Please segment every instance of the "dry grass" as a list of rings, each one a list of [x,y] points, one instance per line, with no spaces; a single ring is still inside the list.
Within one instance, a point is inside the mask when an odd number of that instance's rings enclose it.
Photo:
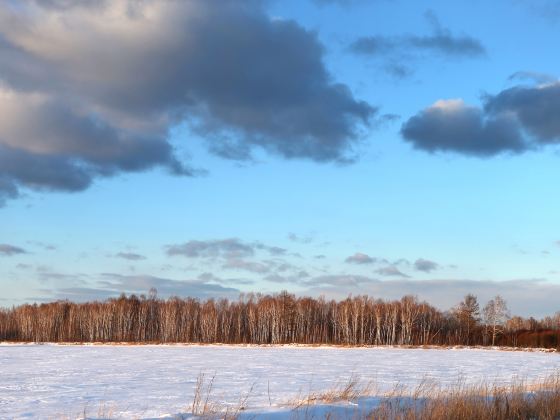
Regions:
[[[426,392],[420,391],[409,399],[392,399],[384,400],[378,407],[368,414],[368,418],[375,419],[418,420],[445,420],[449,419],[464,420],[517,420],[534,419],[551,420],[560,418],[560,377],[554,376],[539,384],[526,384],[522,382],[517,382],[507,387],[483,385],[472,387],[459,387],[451,390],[431,389]]]
[[[70,414],[58,414],[51,417],[50,416],[45,420],[88,420],[92,419],[99,420],[109,420],[115,418],[117,412],[119,411],[114,403],[110,403],[103,401],[97,403],[97,408],[90,408],[88,404],[86,404],[80,413]]]
[[[205,373],[200,373],[195,384],[194,395],[193,400],[189,407],[189,413],[176,416],[177,420],[189,419],[193,417],[206,420],[234,420],[238,419],[240,415],[247,407],[248,401],[253,391],[254,385],[244,394],[242,394],[237,404],[233,406],[229,406],[216,402],[213,393],[213,387],[215,379],[215,374],[208,378]]]
[[[211,377],[207,382],[204,373],[200,373],[197,379],[195,387],[195,391],[191,407],[191,411],[193,415],[200,416],[206,416],[216,411],[214,405],[210,402],[210,398],[212,393],[213,384],[215,379],[215,375]]]
[[[512,420],[549,420],[560,419],[560,376],[555,376],[537,384],[527,384],[521,381],[505,386],[488,385],[468,386],[461,384],[453,388],[442,388],[426,380],[409,393],[397,385],[392,392],[384,394],[375,404],[375,408],[367,410],[358,406],[344,410],[325,410],[317,417],[300,407],[293,407],[297,412],[294,418],[318,418],[364,420]],[[312,401],[317,405],[341,401],[357,401],[371,396],[370,391],[364,394],[359,392],[360,386],[352,382],[348,389],[335,390],[322,394],[325,398]],[[365,389],[369,391],[372,388],[368,385]]]
[[[329,390],[317,392],[311,392],[303,398],[301,397],[287,403],[291,406],[296,410],[305,406],[324,404],[330,404],[343,401],[354,401],[360,398],[377,394],[376,393],[375,382],[371,381],[364,383],[358,379],[360,378],[354,374],[345,382],[339,383]]]

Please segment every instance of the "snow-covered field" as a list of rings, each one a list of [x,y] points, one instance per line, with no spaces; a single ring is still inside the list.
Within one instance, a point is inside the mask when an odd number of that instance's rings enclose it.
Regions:
[[[550,353],[463,349],[446,350],[430,349],[301,347],[295,346],[266,347],[218,346],[158,346],[154,345],[128,346],[92,345],[88,346],[26,345],[0,344],[0,418],[67,418],[94,417],[115,418],[157,418],[190,412],[197,377],[204,373],[207,383],[214,376],[210,401],[224,407],[236,407],[247,397],[248,413],[266,413],[267,418],[281,415],[286,404],[312,393],[339,387],[353,376],[365,382],[373,381],[380,394],[393,390],[396,385],[413,387],[427,378],[444,386],[452,386],[462,382],[478,384],[484,381],[494,384],[506,384],[516,377],[532,381],[560,372],[560,354]]]

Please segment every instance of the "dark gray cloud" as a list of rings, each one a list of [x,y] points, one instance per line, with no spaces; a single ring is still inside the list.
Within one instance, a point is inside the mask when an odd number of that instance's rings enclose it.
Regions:
[[[145,260],[146,258],[145,256],[137,253],[129,252],[120,252],[114,255],[117,256],[115,257],[133,261]]]
[[[87,168],[70,158],[63,156],[42,156],[19,149],[6,146],[0,144],[0,170],[5,178],[12,180],[16,180],[20,184],[24,184],[29,188],[49,190],[60,190],[70,192],[80,191],[88,187],[92,181],[92,177],[89,173]],[[16,186],[15,181],[10,185]]]
[[[437,55],[448,58],[474,58],[486,56],[486,49],[480,41],[468,35],[455,35],[448,29],[442,26],[433,12],[427,12],[426,17],[432,29],[432,33],[428,35],[408,35],[389,37],[377,35],[360,37],[350,44],[349,49],[353,54],[374,58],[381,58],[386,61],[385,70],[398,78],[408,77],[414,71],[408,66],[411,61],[422,58],[423,55]]]
[[[530,137],[540,144],[548,144],[560,142],[560,100],[560,82],[534,86],[518,86],[507,89],[494,96],[489,96],[485,99],[484,112],[490,115],[512,114]]]
[[[352,52],[364,55],[387,55],[399,52],[409,52],[413,50],[428,51],[451,57],[475,57],[485,55],[485,50],[480,41],[468,36],[455,37],[447,30],[446,29],[429,36],[405,36],[401,38],[391,38],[379,36],[363,37],[358,39],[351,44],[350,48]]]
[[[26,254],[27,252],[25,249],[15,246],[7,244],[0,244],[0,256],[11,256],[23,254]]]
[[[505,153],[520,153],[560,143],[560,122],[557,116],[560,115],[560,82],[556,82],[531,86],[517,86],[506,89],[496,95],[485,95],[483,108],[468,106],[461,100],[441,100],[421,111],[403,124],[401,132],[405,140],[411,143],[415,148],[430,152],[452,152],[474,156],[487,157]]]
[[[88,187],[95,178],[160,166],[180,175],[193,175],[198,173],[180,161],[168,139],[168,128],[183,121],[207,142],[210,151],[230,159],[249,159],[255,147],[288,159],[308,159],[319,162],[348,162],[355,157],[355,146],[377,109],[355,98],[346,85],[333,81],[323,62],[324,49],[315,33],[306,30],[293,21],[269,18],[263,2],[254,0],[114,1],[25,0],[14,7],[3,7],[0,11],[0,154],[8,157],[0,161],[0,201],[17,197],[19,187],[44,190],[80,191]]]
[[[178,175],[194,175],[194,171],[184,166],[174,155],[173,149],[162,134],[144,135],[112,125],[106,120],[78,108],[76,104],[67,103],[62,99],[49,94],[29,93],[0,87],[0,177],[0,196],[13,199],[18,193],[18,186],[39,190],[82,191],[90,186],[94,178],[109,176],[125,171],[131,172],[144,170],[158,165],[167,167],[171,173]],[[2,68],[2,60],[0,56],[0,72]]]
[[[438,152],[453,152],[472,156],[485,157],[493,156],[502,153],[520,153],[528,149],[528,145],[526,145],[515,120],[509,115],[487,117],[481,109],[468,106],[460,100],[441,100],[412,117],[402,126],[401,133],[405,140],[411,143],[415,148],[433,153]]]
[[[345,261],[346,263],[359,264],[372,264],[378,262],[378,259],[363,253],[358,252],[353,255],[346,258]]]
[[[421,258],[418,258],[414,263],[414,267],[416,270],[424,272],[429,273],[436,270],[440,267],[436,262]]]

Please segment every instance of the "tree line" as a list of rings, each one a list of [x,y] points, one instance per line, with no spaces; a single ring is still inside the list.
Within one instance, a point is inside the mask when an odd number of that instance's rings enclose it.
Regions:
[[[101,342],[279,344],[285,343],[357,345],[498,345],[533,347],[560,347],[560,313],[540,320],[530,318],[510,317],[505,300],[498,295],[481,309],[475,296],[468,295],[450,311],[442,311],[412,296],[392,301],[363,296],[350,297],[337,301],[323,298],[297,297],[286,292],[272,295],[254,294],[242,294],[238,300],[182,298],[159,299],[153,288],[147,296],[125,295],[104,301],[78,303],[63,301],[39,304],[26,304],[8,309],[0,309],[0,341],[33,342]]]

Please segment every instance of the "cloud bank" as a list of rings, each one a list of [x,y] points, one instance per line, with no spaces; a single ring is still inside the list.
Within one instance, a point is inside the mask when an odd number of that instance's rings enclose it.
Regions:
[[[350,295],[368,295],[373,298],[389,300],[401,299],[404,295],[413,295],[443,310],[447,310],[455,306],[469,293],[475,294],[482,305],[498,294],[505,298],[512,313],[516,315],[540,317],[552,315],[558,311],[557,297],[560,292],[560,284],[540,279],[522,279],[503,281],[458,279],[416,280],[405,278],[398,278],[383,280],[367,276],[349,274],[310,276],[305,271],[291,276],[268,276],[267,280],[278,285],[274,290],[278,292],[283,287],[296,285],[300,286],[298,296],[324,296],[328,298],[344,299]],[[106,274],[98,281],[90,286],[80,285],[41,290],[42,297],[31,300],[69,299],[75,301],[84,301],[117,297],[122,293],[147,294],[151,287],[157,288],[159,297],[166,298],[172,296],[206,298],[226,297],[235,300],[242,291],[233,285],[251,284],[251,282],[238,279],[224,280],[210,273],[205,273],[194,280],[177,280],[147,275],[130,275]]]
[[[146,295],[151,288],[156,288],[160,297],[167,298],[172,296],[191,297],[203,299],[219,297],[238,298],[240,291],[235,288],[222,286],[213,282],[201,279],[193,280],[176,280],[147,275],[128,276],[116,274],[104,274],[105,279],[99,281],[91,287],[68,287],[51,290],[41,290],[52,298],[41,300],[68,299],[77,302],[105,299],[118,296],[123,293],[127,294]]]
[[[482,304],[499,294],[505,298],[513,314],[525,316],[541,317],[554,314],[559,310],[556,296],[560,293],[560,284],[551,282],[541,279],[524,279],[504,281],[476,280],[416,280],[403,278],[399,279],[384,280],[354,275],[332,275],[313,278],[305,282],[310,286],[305,292],[314,295],[322,295],[335,298],[345,298],[349,294],[358,295],[367,294],[375,298],[390,299],[399,299],[405,295],[414,295],[444,310],[449,309],[461,301],[466,294],[471,293],[476,295]]]

